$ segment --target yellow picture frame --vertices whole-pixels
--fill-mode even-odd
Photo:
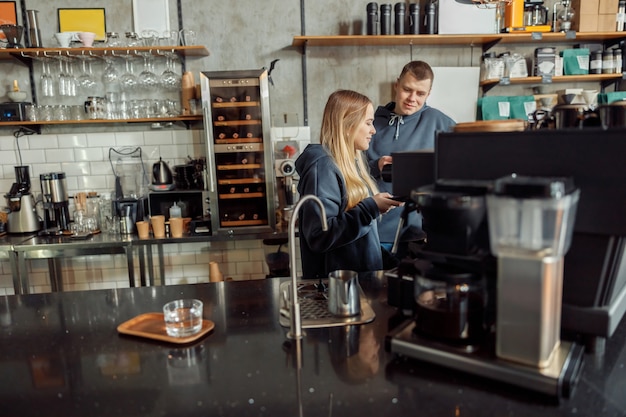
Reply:
[[[91,32],[96,33],[96,41],[106,41],[106,17],[104,8],[58,8],[59,32]]]

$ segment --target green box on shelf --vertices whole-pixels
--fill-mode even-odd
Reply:
[[[486,96],[478,99],[478,112],[480,120],[498,120],[517,119],[528,120],[530,114],[536,110],[536,102],[534,96]]]
[[[575,48],[573,49],[562,50],[561,55],[563,59],[563,75],[585,75],[589,74],[589,65],[590,53],[588,48]]]
[[[626,100],[626,91],[617,91],[615,92],[599,93],[597,98],[598,104],[609,104],[618,101]]]

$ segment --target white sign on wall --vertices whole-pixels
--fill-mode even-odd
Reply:
[[[480,67],[432,67],[435,77],[430,97],[428,98],[427,103],[430,106],[439,109],[452,118],[458,123],[476,121],[476,108],[479,95],[479,85]]]

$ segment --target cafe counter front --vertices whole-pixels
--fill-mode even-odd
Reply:
[[[385,348],[385,336],[402,318],[387,302],[386,282],[382,274],[361,274],[359,281],[376,317],[368,324],[309,329],[299,343],[287,338],[288,329],[279,324],[280,278],[212,283],[2,296],[0,302],[0,416],[109,416],[345,416],[350,415],[395,416],[626,416],[626,323],[622,322],[602,352],[585,354],[585,365],[575,391],[570,398],[561,400],[389,353]],[[188,344],[179,344],[118,333],[118,326],[143,313],[160,312],[164,303],[179,298],[197,298],[204,302],[204,318],[216,325],[208,335]]]

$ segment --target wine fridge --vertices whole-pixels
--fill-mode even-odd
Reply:
[[[209,192],[212,230],[214,234],[230,234],[272,231],[276,223],[275,206],[275,182],[272,147],[270,135],[270,120],[268,75],[266,70],[253,70],[200,72],[202,103],[206,136],[208,181],[207,188]]]

